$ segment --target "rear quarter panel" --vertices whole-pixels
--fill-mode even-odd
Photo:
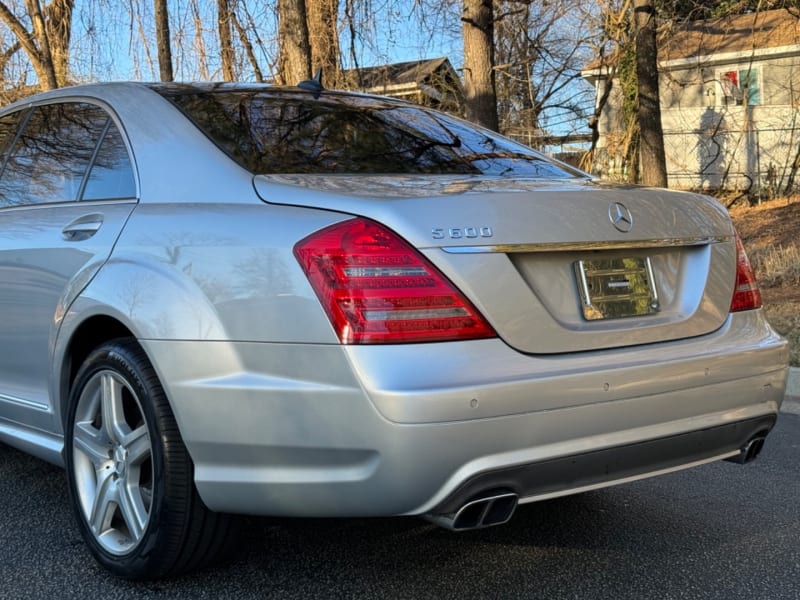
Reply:
[[[127,325],[138,338],[160,340],[227,340],[260,342],[337,343],[337,339],[314,294],[292,253],[293,243],[313,231],[329,224],[337,217],[322,212],[290,207],[270,207],[257,202],[250,204],[142,204],[137,207],[119,241],[112,256],[70,312],[69,319],[75,322],[95,311],[107,311]]]

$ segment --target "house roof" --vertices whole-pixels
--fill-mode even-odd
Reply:
[[[419,84],[425,82],[431,76],[438,74],[442,71],[449,72],[458,81],[458,76],[446,57],[439,58],[382,65],[348,70],[344,73],[351,75],[356,75],[360,82],[360,87],[366,90],[375,90],[391,86]]]
[[[797,45],[800,55],[800,10],[776,9],[699,21],[695,21],[663,27],[659,33],[659,62],[677,61],[712,55],[741,53]],[[586,76],[601,74],[602,67],[609,67],[616,63],[619,52],[615,50],[610,55],[593,60],[583,68],[582,73]]]
[[[737,53],[796,45],[800,53],[800,12],[787,9],[778,9],[747,14],[730,16],[708,20],[690,22],[673,29],[667,29],[661,34],[659,42],[659,61],[667,61],[726,53]]]

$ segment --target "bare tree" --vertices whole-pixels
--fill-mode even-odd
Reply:
[[[174,80],[171,47],[169,16],[167,5],[167,0],[154,0],[156,33],[159,71],[161,81],[170,82]]]
[[[783,191],[786,196],[790,195],[794,190],[797,174],[800,170],[800,145],[798,145],[797,150],[794,156],[788,171],[788,175],[786,179],[786,183]]]
[[[265,82],[263,74],[256,56],[255,50],[245,27],[240,21],[235,11],[231,11],[230,16],[232,24],[237,33],[238,37],[253,71],[256,81],[261,82]],[[251,15],[246,12],[247,21],[252,21]],[[258,37],[256,32],[256,41],[259,42]]]
[[[36,74],[41,88],[47,90],[66,84],[69,62],[69,46],[71,31],[73,0],[52,0],[44,11],[39,0],[25,0],[25,16],[21,17],[14,13],[5,2],[0,1],[0,18],[8,27],[26,54]],[[31,23],[30,31],[23,23],[23,18]]]
[[[530,79],[532,65],[536,59],[537,45],[532,25],[532,14],[531,5],[527,3],[517,7],[516,3],[499,0],[495,15],[494,34],[496,69],[496,87],[500,130],[532,146],[540,128],[538,117],[540,105],[535,97],[535,83]]]
[[[311,51],[311,70],[315,71],[321,67],[323,75],[323,84],[327,87],[338,87],[341,82],[341,72],[339,60],[340,54],[340,49],[338,33],[338,0],[305,0],[306,7],[308,35]]]
[[[599,79],[600,87],[597,92],[594,110],[588,122],[591,134],[591,145],[580,165],[587,170],[596,169],[601,131],[601,121],[614,91],[620,92],[619,68],[621,55],[630,42],[630,34],[628,23],[631,0],[600,0],[596,16],[599,20],[589,28],[599,32],[594,53],[596,57],[594,64],[601,75]],[[620,153],[626,155],[627,151]]]
[[[305,0],[278,0],[279,33],[279,73],[280,83],[287,85],[293,85],[310,77],[311,73],[311,49],[309,39],[306,4]]]
[[[194,43],[193,47],[196,57],[197,67],[201,80],[206,80],[210,79],[210,74],[208,66],[208,54],[204,37],[203,17],[199,3],[199,0],[189,0],[189,7],[194,27]]]
[[[0,78],[5,79],[5,74],[6,68],[11,60],[14,56],[21,48],[21,44],[17,40],[7,48],[0,52]]]
[[[338,31],[338,0],[278,0],[279,35],[279,57],[278,64],[279,80],[284,84],[295,84],[310,77],[312,70],[322,69],[324,86],[331,88],[343,85],[339,60],[340,54]]]
[[[599,49],[600,58],[594,63],[603,89],[598,89],[598,99],[594,116],[589,122],[593,132],[592,152],[595,171],[599,166],[605,176],[622,178],[629,181],[639,181],[647,185],[666,187],[667,183],[666,164],[660,106],[656,38],[656,12],[653,0],[602,0],[603,39]],[[607,122],[602,152],[595,153],[601,119]],[[610,114],[603,114],[606,107],[614,99]],[[604,161],[610,170],[606,173],[601,165]]]
[[[659,78],[657,62],[656,17],[653,0],[634,0],[634,16],[636,35],[636,69],[638,85],[638,100],[637,117],[640,133],[640,163],[642,184],[663,187],[667,187],[667,174],[660,106],[659,89]]]
[[[594,16],[582,6],[581,0],[565,0],[542,3],[523,0],[498,0],[495,4],[495,23],[494,27],[496,84],[501,131],[530,145],[540,145],[547,136],[547,127],[554,127],[557,131],[575,130],[587,120],[592,107],[592,89],[581,79],[581,70],[595,55],[598,34],[590,31]]]
[[[234,81],[236,77],[235,72],[235,55],[232,38],[232,25],[231,12],[229,4],[229,0],[217,0],[217,19],[223,77],[224,81]]]
[[[51,56],[57,84],[60,87],[68,84],[69,55],[72,27],[72,14],[74,6],[74,0],[51,0],[44,10],[46,36],[49,42]]]
[[[495,76],[494,45],[494,0],[464,0],[461,22],[464,53],[465,114],[467,119],[496,131],[499,129]]]
[[[11,45],[4,49],[0,50],[0,81],[3,85],[0,88],[0,106],[14,101],[20,97],[14,87],[21,87],[23,78],[18,75],[12,75],[10,66],[13,60],[21,48],[19,41],[14,41]]]

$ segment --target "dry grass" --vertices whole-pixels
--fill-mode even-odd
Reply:
[[[756,273],[758,274],[759,284],[764,287],[771,287],[787,285],[800,285],[800,249],[794,242],[787,245],[770,246],[765,249],[753,251],[750,258]]]
[[[773,328],[787,339],[790,345],[790,365],[796,367],[800,367],[800,303],[783,303],[781,304],[765,304],[764,309],[768,319]]]
[[[764,298],[764,310],[773,328],[786,338],[790,344],[790,364],[795,367],[800,367],[800,301],[795,300],[800,294],[800,251],[795,243],[767,248],[753,253],[751,258]]]
[[[743,239],[762,291],[765,312],[774,329],[787,338],[790,344],[790,360],[792,366],[800,367],[800,241],[800,197],[795,197],[772,200],[753,207],[743,206],[732,208],[730,212],[736,226]]]

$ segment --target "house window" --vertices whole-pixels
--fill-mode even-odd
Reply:
[[[731,69],[719,72],[718,77],[722,90],[721,103],[725,105],[757,105],[761,104],[760,91],[761,67],[752,67],[744,69]]]

